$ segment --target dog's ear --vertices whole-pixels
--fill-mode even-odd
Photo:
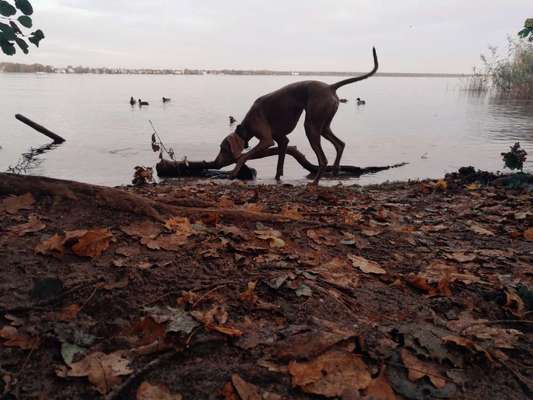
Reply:
[[[244,142],[242,138],[236,134],[232,133],[225,138],[221,144],[221,151],[228,153],[230,153],[233,159],[236,160],[240,157],[244,148]]]

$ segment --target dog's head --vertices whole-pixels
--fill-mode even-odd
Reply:
[[[248,143],[238,134],[242,128],[239,124],[234,132],[224,138],[220,145],[220,151],[216,159],[217,163],[225,165],[228,165],[238,160],[242,153],[244,149],[248,148]]]

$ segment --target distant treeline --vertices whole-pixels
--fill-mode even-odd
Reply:
[[[283,71],[261,70],[241,70],[231,69],[213,70],[191,69],[141,69],[109,68],[105,67],[99,68],[94,68],[79,66],[69,66],[65,68],[59,68],[48,65],[36,64],[0,63],[0,72],[17,73],[35,73],[39,72],[52,73],[87,74],[132,74],[155,75],[203,75],[207,74],[216,75],[287,75],[314,76],[352,76],[361,74],[361,72],[307,71]],[[467,76],[464,74],[421,73],[420,73],[378,73],[377,76],[396,77],[458,77]]]
[[[0,72],[25,73],[34,73],[38,72],[53,73],[55,72],[55,68],[49,65],[35,64],[6,63],[0,63]]]

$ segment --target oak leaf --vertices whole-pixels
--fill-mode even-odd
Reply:
[[[86,234],[79,238],[78,242],[72,247],[73,252],[78,256],[94,258],[99,256],[108,248],[113,235],[110,230],[106,228],[89,230]]]

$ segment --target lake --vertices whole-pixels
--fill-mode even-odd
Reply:
[[[189,160],[212,160],[218,152],[220,142],[230,131],[228,116],[232,115],[239,120],[244,116],[254,99],[291,82],[313,78],[293,76],[231,76],[213,75],[191,76],[22,74],[0,74],[0,172],[18,164],[22,154],[49,143],[48,139],[15,119],[14,114],[20,113],[56,132],[67,139],[65,143],[37,156],[27,173],[107,185],[130,184],[135,165],[154,166],[158,158],[149,145],[152,132],[148,120],[152,120],[165,144],[173,148],[178,159],[186,155]],[[386,181],[442,177],[446,173],[468,165],[491,171],[503,170],[502,153],[518,140],[530,155],[525,169],[533,173],[533,102],[513,101],[486,96],[474,96],[462,91],[460,78],[424,78],[375,77],[340,89],[337,95],[349,99],[348,104],[341,104],[331,128],[347,144],[342,163],[363,166],[376,166],[407,162],[406,166],[351,180],[345,183],[372,184]],[[289,137],[291,145],[295,145],[315,164],[316,159],[306,139],[302,121]],[[273,182],[276,158],[251,161],[251,166],[257,169],[259,182]],[[306,171],[288,156],[286,163],[284,180],[293,183],[307,182]],[[129,105],[130,96],[149,101],[151,105],[141,109]],[[328,141],[322,141],[330,164],[334,159],[334,150]],[[317,79],[332,83],[344,78],[321,77]],[[368,103],[357,108],[355,100],[359,96]],[[171,103],[162,104],[161,96],[172,97]]]

